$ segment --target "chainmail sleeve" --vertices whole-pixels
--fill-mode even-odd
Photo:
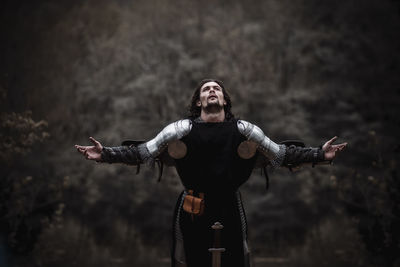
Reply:
[[[245,136],[249,142],[251,141],[257,144],[257,149],[269,159],[272,166],[276,168],[282,165],[285,157],[286,151],[286,145],[279,145],[274,142],[267,137],[259,127],[246,121],[238,120],[237,124],[239,132]]]

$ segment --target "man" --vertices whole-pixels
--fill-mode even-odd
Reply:
[[[193,95],[188,119],[177,121],[164,128],[154,139],[139,145],[116,147],[104,147],[93,137],[89,137],[94,146],[76,146],[77,150],[84,155],[86,159],[112,163],[119,162],[136,165],[165,157],[166,152],[173,161],[185,189],[178,200],[174,218],[174,241],[172,257],[172,267],[202,267],[211,266],[211,255],[207,250],[213,246],[213,233],[210,227],[215,222],[221,222],[224,227],[221,233],[221,244],[226,250],[222,255],[222,266],[249,266],[249,253],[247,243],[247,226],[243,208],[238,189],[249,177],[258,160],[266,158],[272,166],[291,166],[309,162],[314,164],[334,159],[337,153],[345,148],[347,143],[333,145],[336,137],[326,142],[322,148],[306,148],[294,146],[278,145],[265,136],[260,128],[246,121],[236,119],[231,111],[231,101],[221,81],[208,79],[200,82]]]

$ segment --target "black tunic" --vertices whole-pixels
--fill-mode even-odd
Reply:
[[[179,198],[175,215],[175,220],[177,220],[182,234],[186,261],[188,267],[204,267],[211,266],[211,253],[207,250],[213,246],[214,234],[211,226],[218,221],[222,223],[224,227],[221,234],[221,246],[225,248],[226,252],[222,253],[222,267],[234,266],[238,267],[247,265],[244,250],[243,212],[240,201],[238,201],[238,189],[249,177],[253,169],[256,157],[246,160],[239,157],[237,150],[240,143],[246,139],[238,130],[236,121],[214,123],[194,122],[189,134],[181,139],[187,146],[187,153],[185,157],[176,161],[176,168],[186,190],[192,189],[196,192],[205,192],[205,211],[203,215],[193,218],[181,208],[183,195]]]
[[[172,258],[172,265],[178,267],[206,267],[211,265],[211,255],[207,250],[213,246],[213,234],[210,228],[217,220],[226,227],[222,230],[222,245],[226,250],[222,257],[222,267],[232,266],[239,267],[248,266],[247,232],[245,216],[238,189],[249,177],[256,161],[257,154],[247,160],[241,159],[238,155],[237,151],[239,144],[247,139],[239,132],[236,120],[218,123],[209,123],[199,122],[195,120],[192,124],[192,129],[186,136],[181,139],[187,146],[187,153],[184,158],[177,160],[173,163],[173,158],[160,156],[158,160],[175,165],[185,188],[177,203],[174,219],[174,242]],[[119,162],[133,165],[137,165],[154,159],[147,149],[146,143],[135,141],[127,141],[118,147],[103,147],[101,161],[110,163]],[[284,166],[292,168],[302,163],[310,162],[314,164],[325,160],[324,151],[319,148],[308,148],[287,144],[290,146],[282,145],[275,159],[272,159],[271,164],[275,166]],[[199,192],[205,193],[205,214],[194,219],[182,209],[183,198],[189,189]],[[260,157],[261,167],[270,162]]]

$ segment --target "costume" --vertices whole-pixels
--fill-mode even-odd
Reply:
[[[160,158],[169,144],[178,141],[182,142],[184,149],[184,153],[177,157],[173,161],[185,189],[178,199],[174,215],[174,240],[172,252],[172,267],[202,267],[211,266],[211,255],[207,249],[213,247],[213,232],[210,227],[216,221],[221,222],[224,227],[221,234],[221,244],[226,250],[222,255],[222,267],[233,266],[249,266],[249,252],[247,244],[247,227],[245,214],[238,189],[242,184],[248,180],[259,158],[267,158],[272,165],[279,166],[304,162],[315,162],[322,161],[324,157],[322,150],[317,148],[301,148],[293,146],[288,147],[274,143],[256,126],[248,122],[234,119],[217,123],[210,123],[202,122],[199,118],[195,120],[183,120],[170,124],[153,139],[138,146],[122,147],[104,147],[102,154],[102,161],[109,162],[121,162],[135,165],[144,162]],[[205,212],[200,216],[194,216],[183,210],[183,201],[189,190],[193,190],[195,194],[204,193]],[[238,148],[244,145],[249,145],[251,151],[244,156],[238,153]]]

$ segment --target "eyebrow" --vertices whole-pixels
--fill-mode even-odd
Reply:
[[[209,86],[201,87],[203,88],[201,90],[212,87],[216,88],[215,87],[222,89],[222,87],[218,85],[212,85],[214,86]]]

